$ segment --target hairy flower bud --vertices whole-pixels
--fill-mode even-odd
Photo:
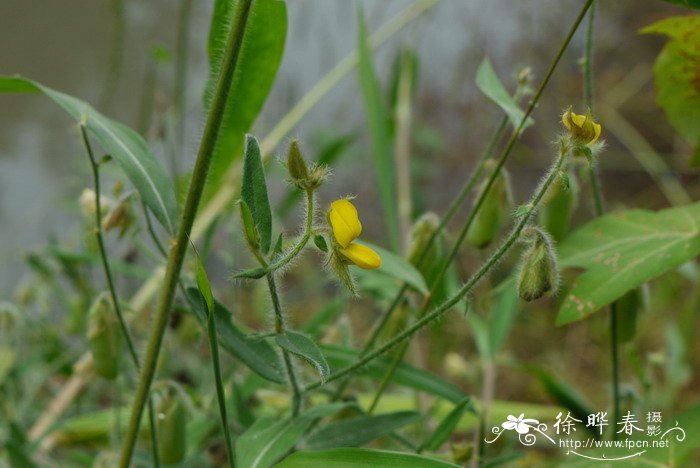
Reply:
[[[518,281],[518,291],[521,298],[527,301],[531,301],[540,298],[545,294],[555,292],[558,285],[558,270],[555,252],[551,240],[547,234],[536,228],[528,228],[523,233],[524,241],[529,244],[522,257]]]
[[[596,142],[600,136],[602,130],[601,125],[595,122],[589,109],[585,115],[579,115],[572,112],[569,107],[562,116],[562,121],[572,137],[577,143],[584,145],[589,145]]]
[[[88,314],[88,330],[87,335],[89,348],[93,358],[93,365],[97,374],[108,380],[114,380],[118,374],[121,349],[120,332],[116,322],[116,317],[111,300],[105,291],[97,297],[91,307]]]
[[[507,173],[502,169],[496,177],[474,218],[472,223],[467,232],[467,240],[473,246],[480,249],[487,247],[497,236],[504,223],[508,218],[511,209],[509,181]],[[487,161],[486,166],[491,171],[495,170],[495,161]],[[486,186],[487,182],[485,181],[480,186],[479,193],[482,193]]]
[[[550,186],[544,196],[541,202],[541,208],[539,211],[539,223],[542,228],[551,235],[556,242],[560,241],[565,237],[569,230],[570,223],[574,209],[576,205],[578,192],[578,183],[573,173],[560,173]]]
[[[303,187],[309,176],[309,171],[306,162],[303,157],[297,140],[292,140],[289,147],[287,155],[287,168],[293,183],[303,188]]]

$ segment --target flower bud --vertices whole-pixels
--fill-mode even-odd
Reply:
[[[541,208],[539,211],[539,223],[542,228],[551,235],[556,242],[560,241],[568,234],[572,214],[576,205],[578,192],[578,183],[573,173],[568,174],[560,173],[547,190],[541,202]]]
[[[105,291],[97,297],[91,307],[88,314],[88,345],[93,358],[93,365],[97,374],[108,380],[114,380],[118,375],[121,347],[119,329],[116,322],[116,317],[111,300]]]
[[[160,402],[157,409],[157,427],[158,453],[160,461],[166,464],[172,464],[179,463],[185,458],[187,441],[186,437],[187,419],[186,409],[178,392],[171,390]]]
[[[421,257],[430,259],[436,257],[431,253],[427,253],[423,256],[423,252],[431,238],[439,226],[439,218],[434,212],[427,212],[420,217],[414,224],[411,230],[410,241],[408,248],[407,259],[412,265],[417,266]],[[436,249],[436,243],[434,242],[430,249],[432,251]]]
[[[287,168],[293,183],[301,188],[303,188],[309,176],[309,171],[306,163],[301,153],[297,140],[292,140],[287,153]]]
[[[551,240],[547,234],[536,228],[528,228],[523,234],[524,241],[530,244],[524,252],[521,263],[518,281],[518,291],[521,298],[527,301],[531,301],[540,298],[545,294],[556,291],[558,284],[558,271],[556,257]]]
[[[597,141],[601,133],[601,125],[595,122],[589,109],[585,115],[579,115],[572,112],[570,107],[562,116],[562,122],[569,132],[572,138],[578,143],[584,145],[589,145]]]
[[[502,169],[494,180],[494,181],[475,216],[472,223],[467,232],[467,240],[473,246],[480,249],[487,247],[496,237],[509,215],[510,209],[510,194],[508,176]],[[479,192],[481,194],[486,186],[487,182],[485,180],[481,185]],[[487,167],[493,167],[496,163],[492,161],[487,161]]]

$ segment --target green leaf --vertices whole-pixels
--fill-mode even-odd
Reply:
[[[518,297],[516,285],[514,279],[509,279],[499,289],[496,297],[494,306],[489,317],[489,341],[490,357],[494,357],[505,341],[511,329],[518,310]]]
[[[218,302],[214,301],[213,311],[219,344],[226,350],[238,358],[252,370],[265,379],[278,383],[285,383],[286,379],[279,355],[271,345],[263,338],[247,336],[233,324],[230,312]],[[207,314],[204,308],[204,299],[197,288],[188,288],[185,293],[194,313],[202,326],[206,331]]]
[[[258,279],[264,277],[267,273],[267,269],[260,267],[252,269],[246,270],[234,274],[233,278]]]
[[[424,441],[420,446],[418,451],[438,451],[443,444],[449,439],[466,410],[472,406],[471,398],[465,398],[453,408],[437,427]]]
[[[260,242],[263,252],[267,253],[270,249],[272,233],[272,219],[270,206],[267,192],[267,188],[260,150],[257,139],[250,135],[246,135],[245,146],[245,155],[241,194],[242,198],[246,203],[250,211],[254,223],[260,237]]]
[[[340,312],[345,302],[342,298],[336,297],[325,304],[323,308],[317,312],[304,324],[303,329],[304,332],[312,336],[318,336],[330,322],[334,320]]]
[[[210,197],[223,181],[226,171],[241,152],[244,134],[248,131],[260,112],[273,84],[283,56],[287,30],[287,14],[285,2],[276,0],[256,0],[252,4],[241,48],[223,116],[221,131],[216,142],[205,195],[205,199]],[[213,13],[208,45],[208,51],[211,69],[205,92],[205,109],[209,108],[218,78],[232,14],[236,7],[237,0],[216,0]]]
[[[544,369],[531,365],[525,365],[524,369],[537,378],[542,385],[553,400],[560,405],[565,408],[576,418],[583,421],[586,421],[587,416],[594,413],[592,406],[586,402],[580,394],[572,387],[552,373]],[[591,426],[587,428],[595,434],[595,428]]]
[[[360,83],[373,150],[380,194],[385,218],[387,222],[390,242],[393,250],[398,250],[400,245],[395,193],[394,168],[392,154],[392,145],[390,139],[388,112],[372,62],[372,55],[363,13],[358,9],[359,22],[358,39],[359,62],[358,69]]]
[[[308,362],[315,367],[320,376],[321,380],[325,380],[328,376],[330,372],[329,366],[322,352],[311,338],[301,333],[292,330],[288,330],[284,334],[275,336],[278,345],[287,351],[300,357]]]
[[[204,300],[207,307],[207,315],[211,314],[214,308],[213,301],[214,303],[213,295],[210,283],[207,276],[206,272],[198,255],[196,257],[196,280],[199,291],[201,296]]]
[[[409,411],[398,412],[378,415],[363,415],[331,423],[321,428],[309,436],[304,443],[304,448],[315,449],[321,449],[339,447],[346,447],[363,445],[381,437],[387,436],[396,430],[404,426],[415,422],[421,419],[420,413]]]
[[[142,199],[170,234],[174,234],[176,230],[177,206],[173,184],[160,163],[150,151],[143,138],[127,126],[107,118],[98,112],[87,103],[76,98],[54,90],[33,81],[18,77],[0,77],[0,92],[41,92],[61,107],[76,121],[85,125],[88,131],[117,162],[139,193]]]
[[[684,263],[700,254],[700,202],[689,205],[671,208],[656,212],[635,209],[608,215],[596,219],[569,235],[559,247],[560,264],[564,267],[580,267],[588,270],[579,276],[563,302],[556,323],[560,325],[583,319],[622,296],[628,291]]]
[[[239,465],[248,468],[255,468],[270,467],[293,448],[299,439],[316,419],[333,414],[348,406],[348,403],[335,403],[315,407],[295,418],[262,418],[258,420],[236,440],[236,450]]]
[[[398,279],[406,283],[424,295],[429,295],[429,289],[421,273],[411,264],[406,260],[399,256],[387,250],[370,243],[359,241],[354,241],[371,248],[377,252],[380,256],[383,264],[376,270],[362,270],[356,272],[358,276],[370,276],[378,274],[385,275]]]
[[[476,85],[484,94],[501,108],[505,112],[514,128],[519,126],[525,114],[507,91],[499,79],[488,58],[484,58],[477,71],[476,80]],[[535,122],[529,116],[523,128],[524,129],[530,126]]]
[[[392,382],[397,385],[401,385],[428,393],[445,399],[454,403],[461,402],[466,395],[459,387],[430,372],[419,369],[402,362],[397,368]],[[339,369],[355,362],[358,357],[358,351],[344,348],[322,345],[321,348],[332,369]],[[390,367],[390,361],[385,358],[378,358],[356,372],[360,375],[366,375],[378,379],[383,379]]]
[[[276,466],[280,468],[358,468],[373,467],[392,468],[439,468],[455,467],[459,466],[441,460],[413,454],[400,452],[369,449],[351,448],[342,448],[319,451],[302,451],[293,453]]]
[[[654,67],[656,90],[658,104],[663,108],[669,121],[680,135],[687,139],[694,146],[698,146],[700,142],[700,89],[698,85],[697,70],[700,59],[700,14],[667,18],[641,29],[642,33],[664,34],[671,38],[657,58]]]

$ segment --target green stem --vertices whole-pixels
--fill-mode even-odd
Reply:
[[[306,190],[307,199],[305,231],[299,241],[281,257],[266,267],[268,272],[273,273],[277,270],[285,266],[298,255],[308,242],[313,232],[313,221],[314,199],[314,194],[312,190]]]
[[[101,259],[110,294],[118,321],[131,358],[136,369],[140,371],[140,365],[138,356],[123,313],[114,282],[113,276],[105,248],[102,226],[101,193],[101,186],[99,172],[99,165],[95,157],[84,125],[80,125],[81,135],[90,161],[94,183],[95,191],[95,208],[96,236]],[[160,467],[157,449],[157,439],[155,419],[155,414],[151,399],[149,397],[148,402],[148,413],[151,436],[153,461],[155,467]]]
[[[235,456],[232,443],[228,421],[225,396],[221,374],[216,326],[213,310],[208,310],[208,336],[212,358],[212,362],[215,379],[217,395],[221,421],[223,428],[230,468],[234,468],[235,464]]]
[[[275,334],[280,335],[285,334],[285,328],[283,312],[276,285],[274,278],[274,273],[267,273],[267,280],[275,315]],[[296,417],[299,413],[301,404],[301,392],[291,359],[289,352],[283,349],[282,351],[285,364],[293,394],[292,399],[292,415]]]
[[[562,164],[568,153],[568,146],[562,146],[559,156],[546,177],[538,188],[528,204],[529,209],[523,214],[519,222],[505,241],[480,268],[454,295],[432,311],[421,318],[402,332],[372,352],[359,359],[354,363],[332,374],[324,381],[317,381],[306,386],[302,391],[307,392],[317,388],[325,383],[336,380],[352,373],[393,348],[405,340],[410,338],[426,326],[440,317],[464,298],[485,275],[494,267],[518,239],[522,231],[527,225],[533,213],[547,189],[555,178]]]
[[[161,291],[143,366],[134,398],[127,434],[120,458],[120,468],[127,468],[132,458],[145,402],[148,398],[149,391],[154,375],[163,336],[169,319],[171,307],[186,252],[189,235],[200,202],[221,124],[234,73],[236,67],[251,6],[253,0],[241,0],[237,5],[234,13],[215,95],[205,128],[195,164],[177,238],[170,247],[163,287]]]
[[[619,363],[618,323],[617,306],[614,301],[610,306],[610,329],[612,381],[613,420],[619,421],[620,417]],[[585,54],[582,65],[584,88],[584,101],[588,109],[592,112],[593,108],[593,77],[592,68],[595,13],[596,4],[594,0],[591,6],[588,19],[585,48]],[[594,202],[594,206],[596,217],[601,217],[604,213],[603,196],[598,172],[596,164],[592,163],[589,166],[589,176]],[[612,434],[613,440],[617,440],[617,434],[614,430]]]

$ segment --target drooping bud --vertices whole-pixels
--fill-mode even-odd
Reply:
[[[97,374],[108,380],[114,380],[118,374],[121,349],[121,338],[119,329],[116,322],[116,317],[111,300],[105,291],[95,299],[88,313],[88,330],[87,335],[89,348],[93,358],[93,366]]]
[[[475,216],[473,221],[467,232],[467,239],[470,244],[475,247],[481,249],[486,247],[495,239],[508,217],[510,212],[510,193],[508,175],[502,168],[495,179]],[[489,173],[495,170],[496,165],[495,161],[490,160],[485,163],[485,167]],[[478,193],[481,194],[486,187],[487,182],[485,180],[481,185]]]
[[[562,116],[562,122],[569,132],[574,141],[583,145],[589,145],[596,142],[600,136],[602,129],[601,125],[595,122],[589,109],[585,115],[574,114],[569,107]]]
[[[541,208],[539,211],[539,222],[543,229],[551,235],[554,240],[558,242],[562,240],[568,232],[572,215],[576,205],[579,188],[575,175],[572,173],[560,173],[547,190],[540,204]]]
[[[181,397],[177,391],[170,390],[158,405],[157,412],[158,453],[160,461],[166,464],[171,464],[180,463],[185,457],[187,445],[186,431],[187,427],[187,416],[185,407]]]
[[[529,244],[525,250],[522,257],[518,281],[518,291],[521,298],[527,301],[531,301],[539,298],[546,294],[555,292],[559,281],[556,257],[552,241],[548,235],[538,228],[530,227],[523,231],[522,237],[525,243]]]
[[[301,153],[297,140],[292,140],[289,147],[287,155],[287,168],[293,183],[299,187],[304,188],[306,182],[309,177],[309,171],[306,162]]]
[[[252,250],[256,250],[260,247],[260,242],[250,209],[245,201],[242,199],[238,202],[240,210],[241,219],[245,236],[248,243]]]

